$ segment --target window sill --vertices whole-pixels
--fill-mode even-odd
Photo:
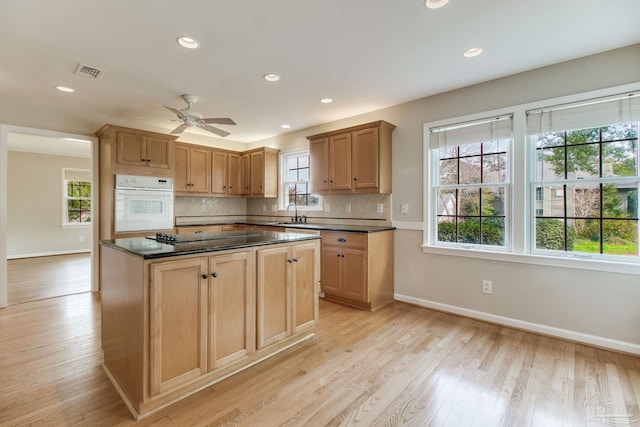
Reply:
[[[590,259],[588,260],[571,257],[556,257],[533,254],[517,254],[504,252],[459,248],[449,248],[432,246],[422,244],[423,253],[480,259],[487,260],[553,267],[606,272],[634,275],[640,275],[640,264]]]
[[[63,224],[62,223],[61,228],[90,228],[92,227],[92,223],[87,223],[75,224],[69,223],[67,224]]]

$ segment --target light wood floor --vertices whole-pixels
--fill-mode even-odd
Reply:
[[[371,314],[321,300],[321,318],[316,337],[310,343],[302,344],[135,423],[101,369],[99,294],[86,293],[10,306],[0,312],[0,425],[85,426],[223,426],[328,426],[347,425],[378,426],[410,425],[415,426],[551,426],[640,425],[640,358],[563,341],[398,303]]]
[[[30,258],[12,259],[7,261],[7,288],[9,305],[83,292],[91,292],[91,253],[86,253],[72,254]]]

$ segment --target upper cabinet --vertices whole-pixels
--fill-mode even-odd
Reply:
[[[195,193],[205,194],[210,192],[211,188],[211,151],[207,148],[189,144],[175,143],[175,168],[174,189],[177,194],[186,193],[194,194]]]
[[[311,178],[311,191],[317,194],[376,193],[388,194],[392,192],[391,171],[391,153],[392,133],[396,126],[384,121],[379,121],[306,137],[310,140]]]
[[[100,155],[108,157],[109,163],[114,168],[113,172],[118,173],[140,175],[151,175],[165,177],[172,177],[174,164],[174,143],[176,136],[162,134],[109,125],[105,125],[95,134],[100,137],[101,143],[108,150],[101,150]]]
[[[249,170],[243,170],[241,173],[243,190],[245,195],[257,197],[278,197],[278,150],[264,147],[262,148],[243,153],[242,164],[243,168],[249,168]],[[248,156],[248,161],[246,161],[244,156]]]

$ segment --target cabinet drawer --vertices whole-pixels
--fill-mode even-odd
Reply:
[[[328,231],[322,231],[322,245],[330,245],[347,247],[352,248],[362,248],[366,250],[368,238],[367,233],[332,232]]]

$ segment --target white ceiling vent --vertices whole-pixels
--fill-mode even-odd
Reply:
[[[79,74],[93,79],[100,79],[105,71],[101,69],[91,66],[79,63],[75,71],[75,74]]]

